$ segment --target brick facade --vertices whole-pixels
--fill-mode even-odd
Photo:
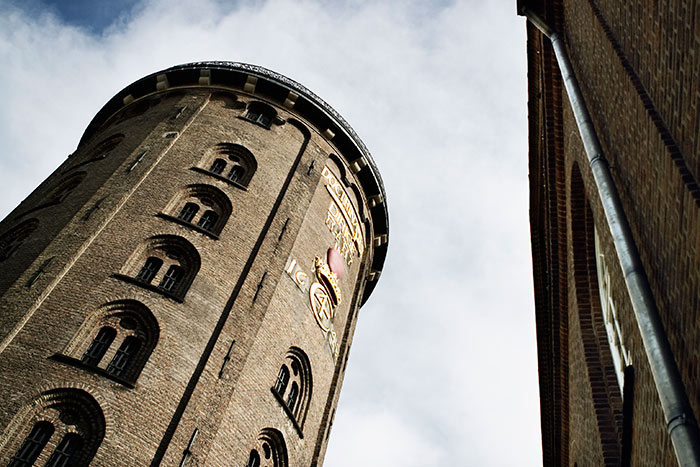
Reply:
[[[659,400],[600,201],[550,43],[540,32],[528,23],[531,202],[531,223],[535,284],[544,459],[546,465],[677,465]],[[592,0],[578,1],[522,2],[546,20],[563,38],[631,227],[668,338],[694,413],[700,410],[700,378],[698,302],[700,291],[700,193],[697,182],[700,171],[700,107],[700,3],[682,0],[661,2]],[[617,386],[599,293],[599,268],[593,248],[595,226],[610,280],[610,296],[617,313],[617,324],[634,373],[628,411],[623,411],[622,391]]]
[[[265,465],[321,465],[359,307],[375,287],[386,253],[388,225],[382,181],[368,151],[344,120],[315,95],[291,80],[261,68],[226,61],[180,66],[143,78],[119,93],[97,114],[74,153],[0,224],[0,395],[0,464],[21,457],[27,440],[36,434],[41,465],[63,448],[66,437],[81,438],[75,465],[190,465],[244,465],[257,454]],[[316,273],[315,257],[334,266],[329,255],[339,252],[344,271],[337,279],[340,301],[324,309],[321,303],[335,293],[327,273]],[[291,377],[286,386],[277,381],[283,365]],[[55,431],[45,443],[40,439],[48,421]],[[337,226],[328,220],[330,210],[343,216]]]

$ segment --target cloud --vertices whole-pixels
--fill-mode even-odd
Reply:
[[[374,155],[385,182],[390,219],[389,253],[380,283],[360,315],[325,465],[541,465],[536,359],[528,219],[526,82],[524,25],[509,2],[448,1],[280,0],[227,2],[210,0],[142,1],[98,34],[66,24],[50,13],[33,15],[0,0],[0,55],[5,71],[0,77],[3,105],[0,109],[0,216],[6,215],[75,148],[85,127],[104,103],[126,85],[147,74],[181,63],[203,60],[237,60],[265,66],[302,83],[332,105],[352,124]],[[501,449],[506,438],[510,449]]]

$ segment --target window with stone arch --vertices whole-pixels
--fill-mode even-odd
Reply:
[[[119,133],[111,136],[103,140],[92,149],[88,151],[85,160],[81,161],[71,167],[66,171],[71,171],[77,168],[93,162],[100,161],[106,159],[109,155],[121,142],[125,138],[124,134]]]
[[[226,224],[232,212],[232,205],[227,195],[214,186],[197,184],[189,186],[174,197],[166,208],[162,216],[207,234],[215,236],[219,235]]]
[[[272,123],[276,122],[278,116],[276,110],[269,105],[258,101],[253,101],[248,103],[246,112],[243,116],[244,119],[254,123],[267,129],[271,127]]]
[[[288,352],[282,364],[279,369],[275,383],[271,389],[277,400],[283,407],[288,416],[291,418],[300,434],[303,427],[311,398],[312,392],[312,375],[310,362],[307,355],[299,347],[292,347]]]
[[[105,435],[105,418],[99,405],[92,396],[83,390],[71,388],[61,388],[46,391],[14,417],[3,436],[4,442],[0,440],[0,460],[10,467],[30,467],[36,465],[51,467],[78,466],[88,466],[93,458]]]
[[[180,301],[183,300],[191,284],[199,270],[201,262],[199,254],[194,246],[184,238],[171,235],[161,235],[150,238],[142,244],[127,262],[121,272],[115,276],[119,278],[157,292]]]
[[[245,467],[288,467],[288,454],[285,442],[283,436],[280,431],[272,428],[264,428],[257,438],[255,447],[250,452]]]
[[[233,184],[239,187],[247,187],[257,169],[257,162],[254,156],[248,149],[241,145],[232,143],[218,143],[216,146],[207,152],[201,162],[200,166],[195,169],[213,176],[219,179]]]
[[[66,349],[66,354],[82,366],[103,375],[134,385],[149,359],[159,340],[160,328],[156,319],[150,310],[140,302],[133,300],[122,300],[109,303],[94,312],[90,313]]]
[[[39,221],[36,219],[29,219],[19,224],[0,236],[0,262],[4,261],[11,257],[31,235],[39,226]]]

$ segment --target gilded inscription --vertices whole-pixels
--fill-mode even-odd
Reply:
[[[326,165],[321,173],[327,182],[326,188],[333,199],[326,218],[326,224],[336,237],[336,247],[347,260],[353,256],[348,251],[353,243],[356,250],[357,255],[361,257],[364,251],[364,234],[356,211],[345,189],[341,183]]]

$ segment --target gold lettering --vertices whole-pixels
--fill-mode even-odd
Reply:
[[[362,256],[364,249],[364,235],[357,214],[347,193],[339,181],[326,165],[322,172],[328,183],[326,187],[329,193],[337,205],[344,219],[347,224],[348,230],[352,232],[352,239],[357,249],[358,256]]]
[[[294,277],[297,284],[303,288],[307,283],[307,281],[308,277],[306,273],[300,270],[297,272]]]
[[[288,267],[286,268],[286,272],[291,275],[296,265],[296,260],[290,257],[288,260]]]

